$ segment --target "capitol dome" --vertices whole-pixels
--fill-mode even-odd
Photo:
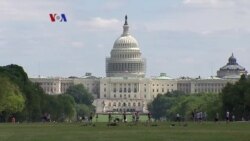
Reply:
[[[123,47],[130,48],[140,48],[137,46],[139,46],[137,41],[133,36],[129,35],[127,36],[122,36],[117,39],[116,40],[113,46],[113,48],[125,48]]]
[[[107,77],[144,77],[145,75],[145,71],[146,61],[141,56],[141,54],[138,42],[129,32],[129,26],[127,20],[127,16],[125,16],[125,22],[123,26],[123,32],[120,37],[117,38],[114,43],[113,47],[111,51],[111,56],[110,58],[106,58],[106,73]]]

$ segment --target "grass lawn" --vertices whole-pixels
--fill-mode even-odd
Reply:
[[[158,126],[146,126],[141,123],[136,126],[128,126],[128,124],[121,123],[117,126],[108,126],[103,122],[99,122],[94,124],[97,126],[85,126],[81,123],[34,123],[10,124],[12,123],[4,124],[0,124],[0,141],[250,141],[250,122],[237,122],[226,124],[224,121],[218,124],[211,122],[204,123],[200,124],[196,123],[188,123],[186,127],[177,125],[173,126],[168,122],[164,122],[158,123]]]

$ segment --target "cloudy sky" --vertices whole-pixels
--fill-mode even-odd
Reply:
[[[156,0],[152,1],[138,0],[39,0],[0,0],[0,65],[17,64],[23,66],[30,77],[45,76],[60,76],[64,77],[73,76],[83,76],[86,72],[90,72],[94,75],[103,77],[105,74],[105,58],[109,56],[114,42],[122,33],[122,26],[124,22],[124,15],[128,14],[128,22],[130,26],[130,32],[138,41],[143,55],[147,60],[147,76],[156,76],[162,71],[173,77],[186,76],[196,77],[199,76],[206,77],[212,75],[216,75],[216,71],[221,67],[226,64],[228,59],[233,52],[239,64],[243,66],[250,72],[250,0]],[[65,13],[68,22],[59,22],[51,23],[49,15],[50,13]]]

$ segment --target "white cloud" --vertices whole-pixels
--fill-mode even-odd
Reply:
[[[75,41],[71,42],[71,45],[76,48],[84,48],[85,46],[83,42],[79,41]]]
[[[97,31],[102,30],[111,30],[115,31],[120,30],[121,25],[122,25],[121,21],[120,21],[116,19],[106,19],[99,17],[95,17],[88,21],[79,21],[77,24],[77,25],[84,26],[85,29],[96,31],[97,29]]]
[[[120,0],[109,0],[103,5],[103,9],[106,10],[114,10],[119,9],[123,6],[124,6],[126,1]]]
[[[55,1],[50,1],[46,0],[42,1],[26,0],[24,0],[21,2],[18,0],[1,0],[0,3],[0,9],[1,17],[0,21],[45,21],[45,20],[48,21],[49,17],[49,13],[54,12],[61,12],[59,11],[63,9],[65,10],[67,6],[66,7],[67,4],[60,2],[62,3],[59,3]]]
[[[197,7],[204,8],[214,8],[212,9],[221,8],[245,8],[249,9],[250,1],[248,0],[183,0],[183,4],[191,7],[194,7],[199,8]]]
[[[184,58],[180,59],[182,60],[178,60],[183,64],[188,64],[193,65],[194,64],[198,64],[198,60],[195,59],[191,57],[188,57]]]
[[[134,12],[133,22],[129,20],[132,34],[137,37],[141,44],[143,54],[148,60],[148,67],[150,75],[154,74],[160,70],[178,76],[187,73],[195,76],[204,70],[205,75],[207,71],[205,62],[209,62],[210,56],[205,54],[211,53],[220,56],[226,53],[226,59],[231,52],[236,52],[240,62],[243,66],[249,66],[249,57],[247,53],[249,51],[250,15],[250,0],[180,0],[184,3],[169,0],[160,2],[144,2],[143,9],[138,9],[138,6],[142,1],[106,0],[107,1],[95,0],[86,2],[84,1],[73,1],[63,0],[57,1],[45,0],[41,1],[29,0],[0,0],[0,44],[2,59],[0,63],[5,64],[9,62],[20,63],[30,67],[28,72],[32,74],[37,74],[37,66],[30,63],[32,57],[35,65],[40,59],[46,75],[54,74],[59,75],[64,74],[65,76],[82,74],[82,67],[78,70],[77,66],[85,66],[96,74],[100,74],[104,73],[105,64],[104,63],[105,56],[109,56],[110,50],[115,39],[122,32],[123,18],[127,11],[129,15]],[[64,24],[51,24],[48,13],[66,12],[68,22]],[[77,63],[68,62],[66,67],[64,63],[68,61],[64,56],[69,56],[74,54],[74,56],[70,61]],[[166,56],[170,56],[174,53],[165,54],[169,52],[176,52],[171,58],[161,59]],[[175,6],[167,8],[168,3],[176,3]],[[95,60],[90,61],[94,54],[97,56]],[[165,64],[172,67],[166,67],[157,64]],[[152,35],[144,31],[154,31]],[[58,66],[66,68],[58,70]],[[217,57],[218,60],[225,57]],[[222,66],[226,60],[222,60]],[[210,51],[215,48],[217,51]],[[214,35],[220,35],[215,38]],[[85,60],[80,62],[76,60]],[[195,66],[203,66],[198,68]],[[158,8],[165,5],[165,7]]]
[[[217,7],[219,8],[224,7],[231,7],[235,5],[235,2],[232,0],[184,0],[183,3],[189,5],[195,6],[210,7],[216,8]]]
[[[203,35],[208,35],[221,33],[225,32],[229,32],[233,33],[237,31],[237,33],[243,32],[250,32],[250,10],[248,4],[250,4],[250,1],[238,0],[240,1],[235,2],[231,0],[187,0],[183,1],[188,8],[182,10],[176,13],[171,13],[166,15],[167,18],[163,18],[159,20],[149,21],[151,22],[145,22],[144,26],[146,30],[151,31],[163,31],[161,30],[170,31],[177,31],[194,32]],[[229,3],[236,3],[230,8],[202,8],[203,6],[212,5],[221,6],[225,5],[229,6]],[[201,8],[196,8],[187,6],[188,4],[193,5],[199,5]],[[171,17],[171,14],[175,16]]]
[[[105,49],[105,48],[104,44],[99,44],[96,46],[100,49]]]

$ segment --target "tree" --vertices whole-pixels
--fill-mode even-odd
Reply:
[[[6,66],[0,67],[0,110],[0,115],[7,117],[6,112],[15,114],[16,118],[20,121],[41,121],[42,117],[46,113],[50,114],[53,120],[57,120],[72,119],[75,114],[75,98],[81,103],[85,103],[90,105],[92,103],[93,99],[92,95],[88,93],[86,89],[79,85],[75,90],[73,87],[69,93],[75,96],[79,96],[80,99],[78,99],[69,95],[64,94],[64,95],[53,96],[45,94],[42,89],[38,85],[33,83],[28,79],[27,75],[21,66],[11,64]]]
[[[69,119],[73,119],[72,118],[75,114],[76,110],[75,109],[75,102],[72,96],[63,94],[64,95],[59,95],[58,98],[59,105],[61,106],[61,112],[64,114],[65,118]]]
[[[166,95],[161,95],[159,94],[148,106],[148,108],[151,113],[153,117],[153,118],[158,119],[163,118],[161,117],[166,117],[167,115],[167,110],[170,109],[174,101],[174,98],[165,96]]]
[[[8,78],[4,76],[0,76],[0,113],[4,112],[6,116],[5,118],[7,118],[9,114],[13,114],[13,113],[22,111],[24,109],[25,101],[24,97],[23,97],[21,92],[17,86],[11,82]]]
[[[211,120],[214,118],[215,113],[220,112],[222,107],[221,100],[220,96],[217,94],[185,94],[178,92],[169,92],[171,93],[167,93],[164,95],[158,95],[149,105],[149,110],[152,114],[153,118],[158,119],[162,117],[166,117],[169,119],[174,119],[177,113],[179,113],[185,120],[191,119],[191,114],[193,111],[200,112],[206,112],[208,117],[207,118]]]
[[[250,99],[250,80],[248,77],[247,79],[245,75],[242,75],[239,81],[234,84],[227,84],[225,88],[222,91],[222,95],[223,109],[224,113],[228,111],[233,114],[236,115],[236,119],[247,118],[247,119],[250,118],[250,103],[249,105]]]
[[[88,92],[88,90],[81,84],[77,84],[79,85],[74,85],[68,88],[66,92],[66,94],[67,94],[73,97],[76,103],[78,104],[82,104],[91,105],[93,102],[94,98],[92,94]]]
[[[76,107],[77,116],[84,117],[88,115],[92,112],[92,109],[88,106],[84,104],[77,104]]]

